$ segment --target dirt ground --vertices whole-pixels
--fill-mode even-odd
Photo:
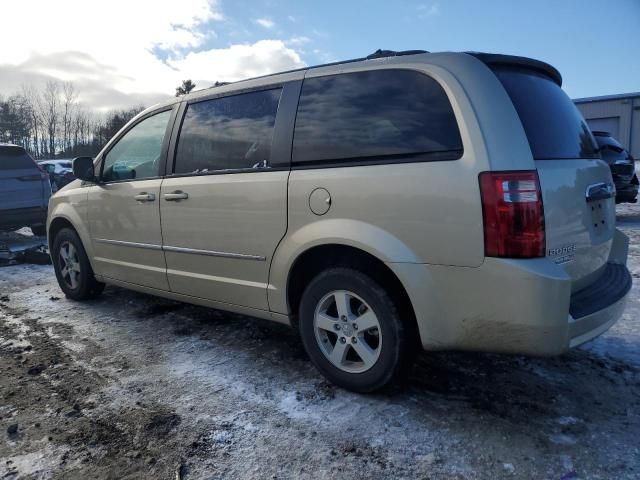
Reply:
[[[0,267],[0,478],[98,478],[209,479],[287,478],[536,479],[640,479],[640,286],[636,284],[624,317],[606,335],[557,359],[540,359],[482,354],[422,353],[408,382],[373,395],[356,395],[327,384],[307,359],[296,336],[285,327],[258,320],[169,301],[110,287],[101,298],[84,304],[67,301],[57,287],[51,266],[23,265]],[[636,280],[640,275],[640,207],[628,205],[619,209],[619,223],[632,238],[630,268]]]

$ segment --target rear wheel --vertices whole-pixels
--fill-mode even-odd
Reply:
[[[84,300],[96,297],[102,293],[105,285],[96,280],[84,248],[80,239],[74,230],[65,227],[56,235],[51,253],[52,260],[59,285],[66,296],[74,300]]]
[[[387,292],[372,277],[351,268],[337,267],[322,272],[310,282],[303,294],[299,314],[300,333],[306,350],[318,370],[333,383],[347,389],[360,392],[369,392],[380,388],[398,377],[407,366],[412,349],[408,345],[406,330],[397,307]]]

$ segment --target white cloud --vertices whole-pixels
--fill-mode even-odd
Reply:
[[[255,23],[265,28],[269,29],[274,28],[275,24],[271,19],[265,18],[259,18],[254,20]]]
[[[295,36],[290,38],[287,42],[287,44],[295,46],[303,45],[308,43],[312,40],[308,37],[304,36]]]
[[[440,8],[438,2],[433,4],[421,4],[417,6],[418,15],[420,18],[424,18],[436,16],[440,15]]]
[[[24,21],[3,22],[0,34],[0,86],[0,95],[18,91],[22,83],[41,84],[51,78],[75,82],[79,88],[80,100],[93,107],[105,109],[143,102],[148,105],[164,96],[172,96],[176,86],[184,79],[191,78],[201,87],[210,82],[233,80],[303,66],[299,54],[281,41],[265,40],[250,44],[232,44],[225,48],[205,49],[207,40],[216,37],[217,22],[226,21],[216,0],[183,0],[178,4],[172,0],[111,0],[107,2],[88,2],[84,0],[23,0],[9,3],[3,10],[3,18],[24,18],[24,12],[30,12],[26,36]],[[162,52],[163,61],[158,56],[158,51]]]
[[[297,68],[303,67],[304,63],[296,51],[288,47],[280,40],[261,40],[253,44],[247,44],[233,45],[228,48],[189,53],[184,58],[167,60],[169,65],[186,74],[186,78],[191,78],[202,87],[207,82],[211,84],[215,81],[232,81]]]

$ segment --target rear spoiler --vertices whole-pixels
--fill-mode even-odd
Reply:
[[[558,86],[562,86],[562,77],[559,71],[548,63],[526,57],[507,55],[478,52],[464,52],[475,57],[490,67],[497,66],[520,67],[537,71],[544,74],[552,79]]]

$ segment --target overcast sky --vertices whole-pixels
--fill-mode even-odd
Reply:
[[[18,91],[22,84],[42,85],[49,78],[74,82],[83,103],[102,110],[141,104],[147,106],[171,95],[182,79],[191,78],[200,89],[217,81],[230,81],[303,66],[368,55],[378,48],[394,49],[459,50],[487,51],[530,56],[554,64],[564,76],[566,90],[573,98],[640,91],[640,0],[585,1],[575,0],[534,0],[527,2],[500,0],[463,0],[372,2],[341,0],[306,1],[302,0],[3,0],[1,8],[0,48],[0,96]]]

